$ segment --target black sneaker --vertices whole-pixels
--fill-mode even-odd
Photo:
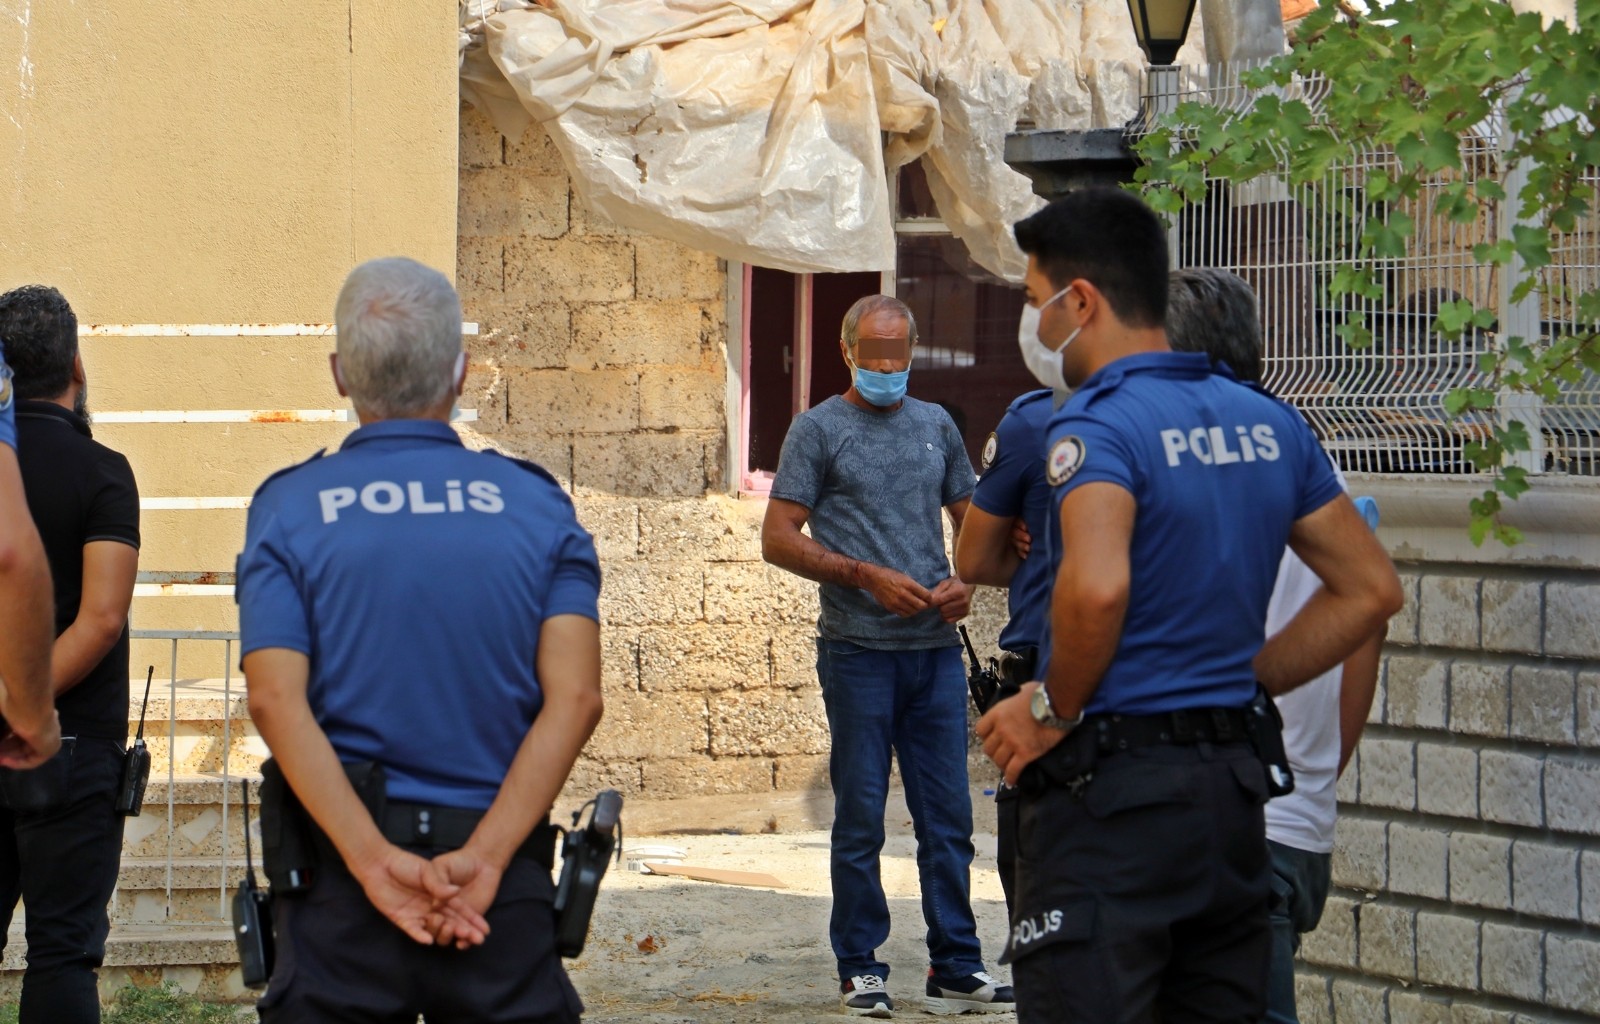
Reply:
[[[933,1014],[992,1013],[1011,1012],[1016,1009],[1015,998],[1012,986],[999,984],[985,972],[981,971],[964,977],[949,977],[938,975],[930,968],[926,986],[925,1010]]]
[[[874,975],[854,976],[841,986],[841,1004],[844,1014],[887,1019],[893,1017],[893,1002],[886,990],[884,979]]]

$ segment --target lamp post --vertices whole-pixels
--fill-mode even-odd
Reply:
[[[1136,36],[1150,63],[1147,78],[1150,91],[1149,101],[1142,106],[1137,120],[1144,126],[1176,109],[1181,91],[1181,68],[1173,63],[1186,37],[1195,5],[1195,0],[1127,0]],[[1180,260],[1178,227],[1175,220],[1168,230],[1170,266],[1177,268]]]
[[[1195,5],[1195,0],[1127,0],[1137,39],[1152,66],[1172,65],[1174,60],[1186,37]]]
[[[1130,180],[1138,162],[1126,145],[1130,128],[1135,135],[1157,115],[1177,107],[1182,70],[1171,64],[1186,37],[1197,0],[1127,0],[1131,19],[1139,45],[1151,64],[1148,76],[1150,95],[1128,126],[1093,129],[1041,131],[1021,130],[1008,136],[1005,150],[1007,162],[1033,179],[1035,191],[1050,199],[1087,185],[1114,185]]]

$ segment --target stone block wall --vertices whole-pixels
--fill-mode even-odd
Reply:
[[[1413,561],[1399,564],[1408,603],[1392,622],[1377,698],[1355,758],[1340,783],[1340,819],[1333,868],[1334,890],[1319,928],[1305,939],[1298,985],[1301,1014],[1306,1024],[1462,1024],[1600,1020],[1600,581],[1592,571]]]
[[[815,675],[816,586],[761,562],[759,532],[766,501],[736,498],[726,486],[727,346],[740,343],[726,321],[727,266],[712,256],[603,222],[573,195],[559,153],[537,124],[516,141],[503,139],[474,108],[461,108],[458,281],[466,318],[480,325],[470,344],[469,400],[481,417],[468,439],[544,465],[572,495],[581,521],[596,537],[602,564],[605,718],[568,784],[573,795],[608,786],[653,798],[826,786],[828,731]],[[996,636],[1004,597],[989,593],[974,638]]]

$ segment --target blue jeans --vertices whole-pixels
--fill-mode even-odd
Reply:
[[[1268,845],[1273,867],[1272,890],[1269,912],[1272,939],[1266,1024],[1298,1024],[1294,979],[1294,958],[1299,948],[1301,935],[1314,929],[1319,921],[1329,892],[1331,869],[1331,854],[1305,851],[1269,840]]]
[[[817,667],[831,732],[830,769],[835,800],[830,859],[833,902],[829,933],[841,981],[866,973],[886,978],[890,968],[875,955],[890,933],[890,916],[879,873],[892,750],[897,755],[915,831],[922,906],[931,965],[941,976],[965,976],[984,969],[970,901],[970,866],[974,856],[972,815],[967,769],[966,677],[958,647],[903,651],[869,649],[849,642],[819,638]]]

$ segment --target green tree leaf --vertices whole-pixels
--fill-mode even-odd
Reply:
[[[1586,374],[1600,374],[1600,291],[1589,272],[1597,198],[1592,168],[1600,165],[1600,142],[1593,114],[1600,106],[1600,0],[1580,0],[1575,19],[1546,25],[1538,13],[1519,14],[1501,0],[1387,0],[1365,16],[1347,16],[1328,2],[1300,23],[1292,51],[1242,76],[1247,89],[1262,90],[1253,107],[1231,94],[1228,108],[1184,113],[1182,132],[1140,141],[1155,205],[1169,211],[1175,197],[1199,203],[1211,179],[1237,184],[1269,176],[1309,189],[1316,205],[1306,243],[1312,265],[1329,269],[1320,279],[1343,343],[1364,348],[1390,321],[1362,313],[1391,308],[1401,294],[1448,291],[1433,302],[1434,329],[1454,352],[1477,376],[1459,377],[1441,400],[1449,417],[1492,429],[1462,441],[1462,456],[1476,469],[1493,476],[1493,486],[1472,504],[1471,537],[1515,544],[1522,534],[1503,521],[1501,503],[1525,492],[1533,478],[1507,459],[1530,448],[1534,438],[1523,424],[1501,420],[1501,396],[1520,393],[1559,403]],[[1542,319],[1581,325],[1551,338],[1487,338],[1511,319],[1496,301],[1469,298],[1488,282],[1491,295],[1538,302]]]

